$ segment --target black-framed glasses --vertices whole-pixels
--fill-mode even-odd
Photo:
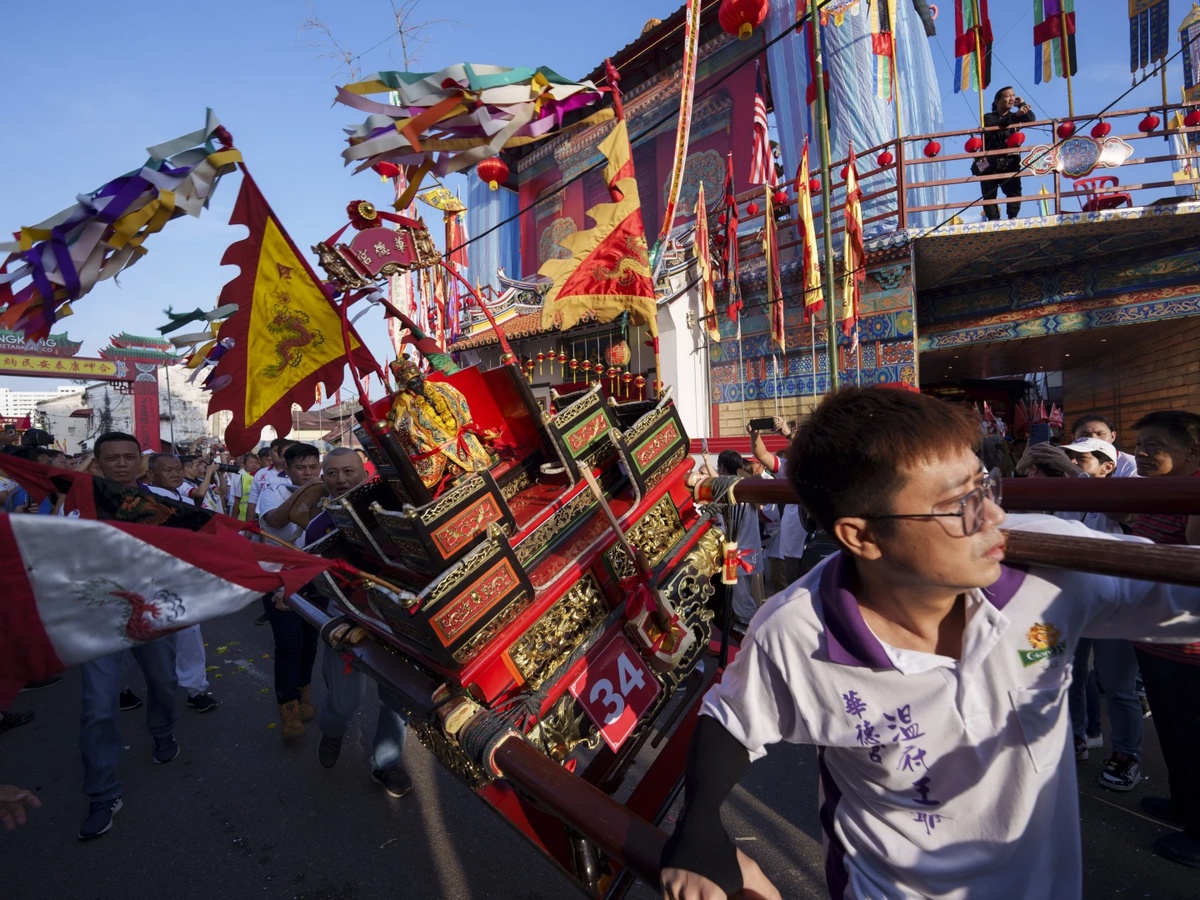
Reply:
[[[997,505],[1001,504],[1001,471],[994,467],[984,478],[983,482],[976,488],[956,500],[948,501],[945,506],[957,505],[957,511],[939,512],[934,511],[920,514],[893,514],[865,515],[861,517],[870,520],[897,519],[960,518],[963,537],[974,535],[982,529],[985,521],[985,501],[989,500]]]

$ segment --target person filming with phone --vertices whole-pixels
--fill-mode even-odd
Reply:
[[[1034,121],[1035,115],[1028,103],[1018,96],[1010,85],[1000,89],[995,96],[992,111],[984,116],[984,124],[987,129],[983,134],[984,150],[991,151],[1010,149],[1009,140],[1018,130],[1017,125]],[[1021,167],[1019,152],[977,157],[971,168],[972,175],[981,176],[996,176],[1008,173],[1014,173],[1010,178],[993,178],[981,181],[982,197],[984,201],[995,201],[1001,188],[1010,200],[1007,204],[1007,217],[1012,220],[1018,217],[1021,203],[1010,199],[1022,195],[1021,179],[1018,174]],[[987,221],[998,221],[1000,217],[999,204],[988,204],[983,207]]]

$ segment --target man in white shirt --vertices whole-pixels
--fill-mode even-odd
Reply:
[[[316,710],[311,701],[311,678],[316,656],[317,632],[289,608],[281,594],[264,601],[265,615],[272,629],[275,645],[274,685],[281,718],[281,736],[286,742],[305,735],[304,723],[316,717]],[[302,544],[305,529],[291,520],[292,507],[301,489],[319,481],[321,473],[319,451],[313,445],[293,443],[284,452],[284,464],[287,480],[270,483],[261,493],[257,504],[259,521],[263,532],[294,544]]]
[[[287,448],[296,442],[281,438],[275,438],[268,447],[270,465],[261,467],[254,477],[250,488],[248,500],[248,520],[252,521],[258,519],[258,505],[262,492],[267,486],[276,481],[287,481],[284,456]]]
[[[781,896],[749,857],[740,852],[721,826],[719,808],[748,763],[778,741],[818,746],[827,885],[835,899],[858,898],[1079,897],[1082,882],[1078,798],[1065,699],[1072,651],[1080,637],[1127,637],[1180,642],[1200,637],[1200,590],[1047,568],[1006,568],[998,481],[986,474],[973,450],[980,440],[978,425],[965,411],[927,396],[889,388],[846,388],[825,398],[797,432],[786,472],[806,509],[844,548],[758,610],[737,656],[705,698],[685,772],[686,805],[663,855],[662,887],[670,900],[716,897],[745,888],[771,900]],[[1051,528],[1071,532],[1079,524],[1038,517]]]

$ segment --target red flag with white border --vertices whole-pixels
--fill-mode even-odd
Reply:
[[[0,709],[6,708],[24,683],[45,679],[70,666],[104,656],[241,609],[279,588],[291,594],[332,566],[334,562],[297,551],[248,541],[231,531],[182,533],[177,529],[60,516],[0,515],[0,565],[7,574],[5,600],[0,605]]]

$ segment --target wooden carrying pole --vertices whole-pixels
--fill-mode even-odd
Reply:
[[[1193,549],[1096,538],[1073,537],[1007,530],[1006,560],[1010,563],[1072,569],[1114,576],[1200,586],[1200,553]],[[1117,513],[1148,512],[1183,515],[1200,514],[1200,480],[1171,478],[1142,479],[1008,478],[1002,481],[1003,506],[1010,511],[1064,511]],[[795,503],[798,499],[787,480],[749,478],[737,481],[736,492],[739,502],[760,503]],[[712,500],[712,479],[702,479],[692,487],[698,501]]]

